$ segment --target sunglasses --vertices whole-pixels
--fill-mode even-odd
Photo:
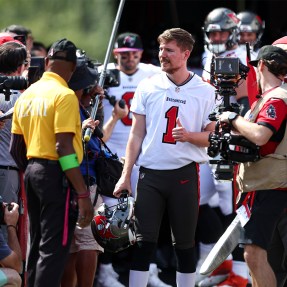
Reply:
[[[138,59],[140,56],[138,52],[122,52],[120,53],[119,53],[121,57],[121,59],[125,60],[127,59],[132,55],[134,59]]]

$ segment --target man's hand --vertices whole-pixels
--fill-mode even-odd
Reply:
[[[123,190],[127,190],[130,197],[131,193],[132,194],[131,190],[131,186],[130,179],[129,179],[122,175],[118,182],[117,183],[114,190],[113,195],[118,198],[120,197]]]
[[[10,225],[17,226],[18,218],[19,218],[19,214],[18,209],[19,209],[19,205],[13,202],[9,205],[13,208],[12,209],[8,208],[8,204],[5,204],[4,221],[7,225]]]
[[[92,128],[91,129],[93,132],[98,125],[99,125],[100,121],[98,120],[94,120],[91,118],[89,118],[87,119],[82,122],[82,129],[88,128]]]
[[[223,112],[223,113],[219,115],[219,120],[220,122],[229,123],[229,119],[228,118],[231,113],[230,111],[227,111]]]
[[[91,223],[92,220],[94,215],[93,208],[90,197],[86,197],[88,198],[79,198],[78,200],[79,212],[79,216],[78,221],[77,223],[79,227],[83,228],[87,226]]]
[[[121,108],[119,105],[119,101],[116,101],[116,103],[113,109],[112,113],[113,117],[117,119],[118,120],[123,118],[127,116],[129,112],[128,106],[125,104],[124,108]]]
[[[188,134],[189,134],[186,130],[182,125],[178,117],[176,122],[177,124],[177,125],[172,131],[172,135],[175,140],[180,142],[184,142],[188,141]]]

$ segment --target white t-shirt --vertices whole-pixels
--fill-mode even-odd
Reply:
[[[155,66],[150,64],[139,63],[137,72],[132,75],[128,75],[120,71],[120,86],[111,88],[110,87],[107,91],[110,96],[115,96],[116,100],[124,99],[129,107],[130,107],[136,89],[140,81],[147,77],[149,77],[161,71],[160,67]],[[129,113],[128,116],[117,122],[115,127],[107,144],[112,151],[117,153],[120,158],[125,155],[126,146],[128,139],[131,127],[132,121],[131,113]],[[104,100],[104,123],[108,120],[112,114],[113,106],[107,101],[109,100]],[[109,69],[114,69],[115,65],[111,63],[108,66]]]
[[[137,88],[131,108],[131,112],[146,116],[146,130],[147,132],[143,141],[141,151],[137,161],[137,165],[159,170],[170,170],[179,168],[188,164],[193,161],[198,163],[207,161],[208,157],[206,153],[205,148],[199,147],[188,142],[175,142],[171,134],[172,130],[176,125],[177,116],[181,123],[186,130],[192,132],[201,132],[210,122],[208,116],[215,107],[215,98],[214,89],[210,84],[203,82],[199,76],[195,75],[185,84],[179,87],[169,80],[166,74],[163,72],[148,79],[142,81]]]

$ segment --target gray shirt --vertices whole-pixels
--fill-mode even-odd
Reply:
[[[10,166],[17,167],[16,163],[15,162],[11,156],[9,152],[10,141],[11,137],[11,131],[12,119],[6,119],[4,128],[0,130],[0,165],[5,166]],[[0,109],[4,112],[6,112],[13,107],[16,101],[19,97],[21,94],[19,91],[11,90],[11,93],[9,101],[5,101],[5,95],[1,93],[0,96]]]

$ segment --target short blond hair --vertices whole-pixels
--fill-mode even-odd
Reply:
[[[188,50],[191,52],[193,49],[195,41],[193,37],[190,33],[183,29],[179,28],[173,28],[166,30],[161,34],[159,35],[157,39],[159,44],[162,44],[160,43],[165,42],[176,41],[178,48],[179,46],[182,51]]]

